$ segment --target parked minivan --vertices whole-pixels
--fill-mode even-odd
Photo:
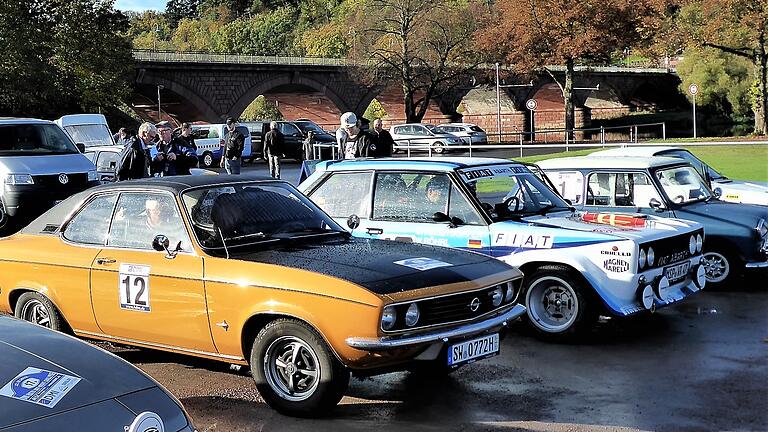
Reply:
[[[222,156],[222,149],[225,144],[228,131],[226,124],[207,124],[203,125],[192,125],[192,134],[194,138],[201,167],[210,168],[220,160]],[[251,134],[247,127],[241,124],[236,128],[245,138],[244,148],[242,158],[247,159],[252,158],[252,143]]]
[[[54,121],[57,124],[70,136],[75,143],[83,144],[86,148],[94,146],[108,146],[115,145],[112,134],[107,123],[105,116],[101,114],[73,114],[71,115],[66,115]]]
[[[44,120],[16,118],[0,118],[0,177],[2,184],[0,191],[0,234],[9,234],[20,220],[36,217],[57,203],[73,194],[99,184],[97,173],[94,164],[80,152],[70,137],[54,122]]]

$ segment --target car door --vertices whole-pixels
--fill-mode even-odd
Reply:
[[[91,275],[91,288],[92,304],[98,325],[104,335],[122,340],[205,352],[214,352],[208,320],[203,281],[203,260],[195,254],[174,196],[168,192],[123,192],[119,195],[112,219],[106,244],[93,261]],[[172,258],[165,252],[157,252],[151,247],[155,235],[165,235],[170,241],[170,249],[181,248]]]
[[[475,249],[481,252],[487,252],[490,244],[489,230],[483,219],[469,203],[461,190],[446,173],[421,173],[392,171],[394,172],[377,172],[375,176],[371,217],[360,221],[360,225],[352,231],[355,236],[446,246],[468,249]]]
[[[285,143],[284,152],[287,157],[292,157],[302,153],[303,145],[303,136],[300,130],[294,124],[283,122],[279,122],[278,127],[280,131],[284,136]]]
[[[662,196],[646,173],[642,172],[616,171],[598,171],[587,174],[587,189],[585,209],[597,212],[611,211],[615,212],[652,214],[665,217],[673,217],[672,212],[664,204],[659,211],[651,206],[651,202],[664,203]]]

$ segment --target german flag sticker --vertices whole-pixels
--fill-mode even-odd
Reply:
[[[471,248],[482,248],[482,241],[480,240],[469,239],[468,242],[468,247]]]

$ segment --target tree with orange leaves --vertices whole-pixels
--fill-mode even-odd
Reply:
[[[560,88],[564,100],[566,129],[573,129],[575,124],[573,97],[574,70],[577,64],[593,65],[606,64],[614,53],[650,41],[655,29],[662,21],[664,0],[516,0],[496,2],[492,11],[492,17],[476,35],[476,43],[485,52],[501,60],[511,63],[516,71],[528,74],[541,70],[546,71]],[[560,78],[552,69],[550,65],[559,65],[565,68],[564,78]]]

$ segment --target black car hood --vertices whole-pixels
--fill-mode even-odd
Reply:
[[[155,382],[124,361],[96,347],[76,339],[11,317],[0,315],[0,389],[10,383],[22,372],[31,367],[76,377],[82,379],[52,408],[5,396],[0,395],[0,429],[8,426],[67,411],[144,389],[155,387]]]
[[[382,295],[445,284],[465,282],[513,269],[509,265],[488,256],[441,247],[392,241],[351,238],[337,238],[332,240],[320,242],[299,242],[271,248],[263,251],[233,255],[233,259],[272,264],[306,270],[335,277],[355,283],[375,293]],[[424,270],[395,263],[414,258],[426,258],[450,265]]]
[[[709,222],[723,224],[723,230],[732,229],[734,225],[739,225],[750,230],[754,230],[760,218],[764,218],[768,223],[768,207],[764,206],[738,203],[726,202],[712,199],[708,202],[704,201],[684,205],[674,210],[676,217],[683,219],[689,219],[707,225]],[[712,229],[710,227],[705,227],[705,234]]]

